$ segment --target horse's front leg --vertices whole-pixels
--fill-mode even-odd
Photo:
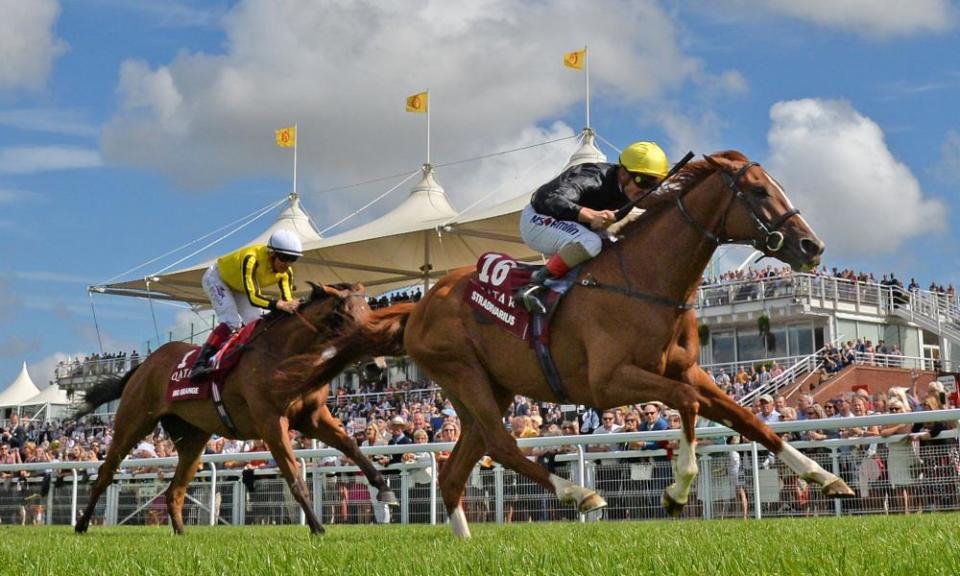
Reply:
[[[679,442],[679,448],[675,456],[677,465],[675,481],[664,490],[662,504],[668,513],[674,516],[679,515],[687,503],[692,485],[698,473],[698,467],[695,454],[696,444],[695,428],[697,413],[691,410],[680,410],[683,434]]]
[[[695,454],[695,427],[700,405],[700,396],[694,387],[685,382],[677,381],[643,369],[633,365],[622,365],[616,369],[609,379],[604,379],[604,384],[594,388],[602,408],[648,401],[660,401],[675,409],[680,413],[683,432],[677,455],[677,476],[674,482],[665,489],[662,498],[663,507],[672,515],[679,515],[688,500],[690,490],[698,472]]]

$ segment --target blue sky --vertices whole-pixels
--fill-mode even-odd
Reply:
[[[389,181],[336,191],[328,189],[416,169],[423,160],[423,117],[402,112],[404,96],[431,88],[432,160],[442,163],[573,135],[584,126],[583,75],[561,66],[562,53],[590,44],[592,125],[604,139],[620,147],[638,139],[655,139],[675,158],[685,151],[741,150],[775,175],[827,245],[826,264],[957,285],[956,183],[960,177],[960,76],[957,2],[942,0],[885,1],[881,11],[870,0],[781,0],[518,2],[505,0],[382,2],[311,0],[175,1],[93,0],[0,0],[0,186],[0,385],[14,378],[25,360],[36,383],[46,384],[58,359],[99,350],[87,285],[103,282],[284,197],[290,188],[290,155],[272,144],[272,130],[296,121],[301,126],[299,190],[316,223],[324,229],[397,183]],[[457,207],[489,194],[491,202],[522,194],[562,166],[574,144],[568,140],[525,152],[438,170],[438,177]],[[93,300],[106,351],[144,349],[145,341],[197,317],[180,308],[100,295]],[[402,200],[401,189],[332,233],[379,216]],[[255,225],[188,263],[197,263],[256,235]],[[125,276],[142,276],[172,262],[168,259]]]

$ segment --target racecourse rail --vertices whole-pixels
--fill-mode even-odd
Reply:
[[[747,500],[751,517],[813,515],[869,514],[922,509],[926,511],[960,509],[960,448],[956,428],[939,433],[934,442],[919,440],[919,434],[901,434],[884,438],[874,436],[818,441],[795,441],[791,443],[826,468],[845,478],[859,496],[850,500],[824,501],[813,486],[808,488],[756,443],[701,445],[697,450],[700,473],[684,517],[709,518],[744,515]],[[565,450],[552,456],[556,472],[577,483],[597,488],[610,504],[607,510],[585,516],[558,502],[553,494],[497,464],[486,470],[476,469],[466,492],[465,503],[474,521],[566,520],[583,522],[604,519],[637,519],[661,517],[660,492],[673,476],[664,450],[618,451],[614,445],[637,441],[674,441],[680,438],[679,430],[531,438],[517,441],[520,448]],[[269,452],[203,455],[203,469],[191,486],[184,518],[195,524],[303,523],[275,469],[258,469],[244,481],[242,471],[221,468],[217,464],[271,460]],[[90,486],[80,478],[93,475],[100,462],[49,462],[0,466],[0,473],[67,474],[63,482],[44,481],[35,475],[21,482],[9,479],[0,482],[0,523],[74,524]],[[396,520],[434,524],[446,521],[437,486],[437,452],[452,450],[451,442],[362,448],[367,455],[421,454],[419,462],[387,466],[390,482],[402,502]],[[296,451],[316,509],[324,522],[369,521],[369,501],[364,501],[365,485],[354,466],[323,465],[324,460],[341,454],[334,449],[325,448]],[[137,469],[173,466],[177,458],[124,459],[116,480],[96,512],[101,523],[111,525],[166,521],[162,494],[168,480],[156,473],[136,473]],[[960,422],[960,409],[775,423],[770,426],[778,434],[811,430],[834,430],[917,423]],[[738,435],[724,426],[698,427],[697,438],[707,440]],[[597,446],[612,446],[612,451],[589,451]],[[908,477],[899,468],[909,459]],[[740,478],[730,464],[739,460]],[[746,502],[738,499],[742,487]]]

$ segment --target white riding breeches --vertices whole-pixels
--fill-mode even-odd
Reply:
[[[202,288],[210,300],[219,321],[228,324],[234,330],[259,318],[266,311],[258,307],[252,305],[244,294],[234,291],[224,283],[220,276],[216,262],[205,272],[202,278]]]
[[[598,255],[602,248],[602,240],[598,234],[578,222],[562,220],[538,214],[529,203],[521,212],[520,229],[521,237],[527,245],[547,256],[551,256],[561,250],[564,246],[575,242],[581,245],[592,258]]]

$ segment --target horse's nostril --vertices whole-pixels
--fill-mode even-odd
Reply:
[[[806,255],[811,256],[819,256],[824,251],[824,246],[822,242],[811,238],[803,238],[800,242],[801,251]]]

